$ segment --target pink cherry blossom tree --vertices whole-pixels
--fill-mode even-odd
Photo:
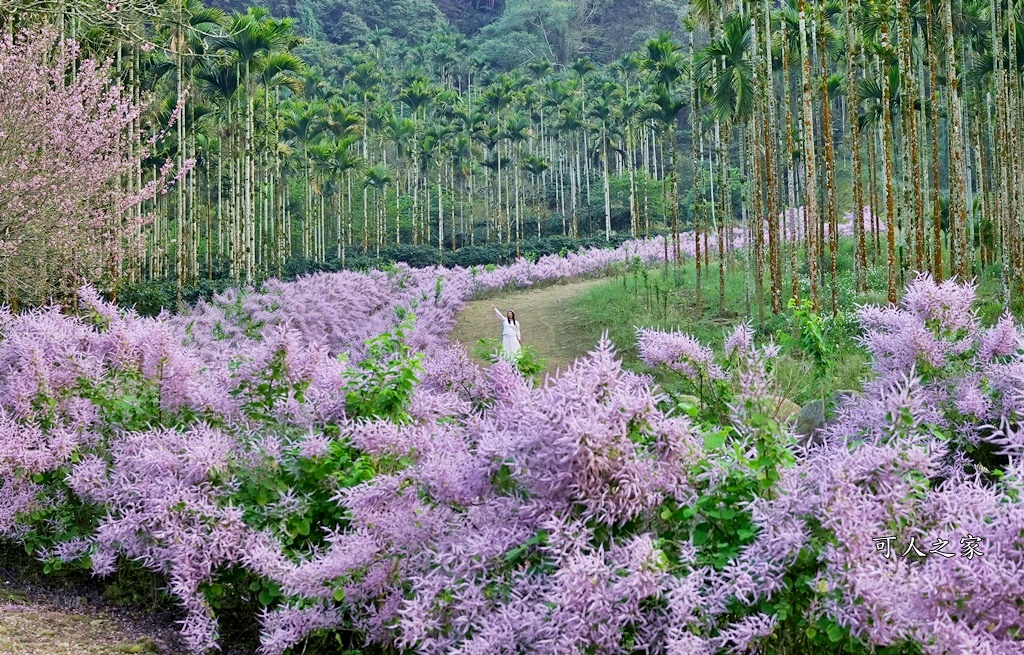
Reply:
[[[130,129],[141,111],[114,80],[106,63],[79,59],[78,45],[45,31],[6,35],[0,39],[0,293],[8,304],[36,304],[49,298],[74,298],[73,290],[86,281],[107,288],[119,277],[125,257],[136,256],[141,246],[140,226],[146,219],[138,203],[164,192],[172,182],[170,164],[143,187],[129,183],[148,149]]]

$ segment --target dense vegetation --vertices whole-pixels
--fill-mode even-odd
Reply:
[[[607,341],[556,379],[536,385],[504,361],[482,371],[445,338],[464,299],[512,285],[592,274],[635,260],[657,262],[663,244],[655,242],[485,271],[396,268],[389,272],[319,274],[252,293],[231,293],[175,319],[144,319],[118,310],[85,290],[82,317],[42,311],[3,317],[0,440],[0,530],[53,570],[81,566],[102,575],[137,564],[160,574],[185,611],[183,635],[196,654],[216,645],[220,617],[258,618],[261,653],[346,648],[368,652],[608,652],[1017,653],[1021,646],[1024,547],[1020,450],[1021,331],[1008,315],[984,329],[973,311],[973,287],[921,277],[911,284],[900,307],[863,306],[857,335],[871,363],[872,378],[841,400],[835,417],[805,450],[776,417],[785,381],[772,373],[780,346],[756,343],[749,325],[731,330],[720,357],[687,334],[640,329],[637,350],[645,363],[688,381],[701,397],[666,396],[645,377],[624,371]],[[231,632],[229,647],[255,637]]]
[[[9,0],[0,7],[0,320],[0,538],[42,562],[44,570],[156,576],[182,611],[182,636],[195,654],[230,646],[267,653],[634,653],[1019,654],[1024,646],[1024,430],[1024,332],[1011,313],[1024,286],[1022,67],[1024,24],[1009,0],[647,2],[573,0],[455,3],[405,0],[208,7],[195,0]],[[590,311],[611,335],[558,376],[541,380],[537,353],[479,368],[449,335],[465,302],[509,289],[615,274]]]
[[[907,270],[928,270],[937,278],[998,272],[1007,298],[1024,271],[1019,199],[1012,184],[1020,177],[1018,19],[1001,4],[959,2],[843,3],[694,3],[680,19],[685,32],[666,33],[606,63],[576,55],[587,51],[580,10],[591,5],[547,3],[570,28],[538,53],[530,3],[512,3],[471,41],[442,21],[431,34],[396,40],[377,28],[353,46],[313,48],[307,63],[295,54],[300,42],[292,22],[258,10],[228,15],[192,1],[164,5],[142,0],[104,7],[80,0],[71,4],[6,4],[2,20],[9,34],[40,24],[55,25],[84,44],[76,58],[111,56],[111,74],[143,111],[132,127],[136,143],[159,139],[122,183],[135,194],[170,161],[181,176],[170,192],[133,205],[133,220],[123,221],[121,239],[137,249],[102,271],[102,288],[113,289],[118,280],[173,279],[183,288],[203,277],[253,281],[280,274],[291,259],[339,262],[393,244],[433,245],[442,253],[466,244],[495,241],[517,243],[529,235],[695,230],[701,262],[711,266],[704,236],[729,234],[735,225],[750,233],[742,253],[757,300],[780,312],[786,296],[800,293],[782,280],[784,271],[808,276],[811,303],[836,296],[836,244],[844,222],[855,239],[856,284],[863,286],[868,258],[885,258],[892,301]],[[530,57],[507,72],[487,53],[504,48]],[[721,248],[719,276],[723,283],[729,255]],[[361,2],[362,12],[385,6]]]

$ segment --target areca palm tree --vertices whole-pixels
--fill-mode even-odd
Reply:
[[[396,188],[396,219],[395,244],[401,244],[401,223],[400,198],[397,187],[397,179],[403,178],[403,172],[410,150],[410,144],[415,132],[415,125],[412,119],[401,117],[392,113],[385,122],[384,129],[384,141],[394,146],[396,159],[394,166],[396,170],[395,178]]]
[[[755,104],[754,73],[750,55],[752,44],[749,19],[741,14],[736,14],[725,21],[721,35],[705,48],[696,63],[697,81],[708,90],[707,96],[715,119],[742,127],[752,116]],[[719,299],[720,309],[724,309],[725,282],[725,231],[726,216],[724,212],[719,227]],[[760,308],[761,298],[762,272],[759,267],[755,267],[756,294]],[[724,178],[721,187],[724,198],[729,186]],[[752,161],[747,161],[750,168],[754,167]],[[759,220],[757,235],[761,232]],[[751,235],[758,239],[751,228]],[[752,239],[752,243],[760,243]]]
[[[375,191],[373,197],[375,212],[375,222],[379,231],[386,222],[384,216],[385,208],[384,203],[380,202],[380,194],[390,185],[393,180],[390,168],[383,164],[377,164],[366,169],[363,183],[365,188],[371,188]],[[376,239],[377,243],[377,253],[379,256],[380,239]],[[364,234],[364,244],[367,242]],[[367,227],[364,224],[364,233]]]
[[[304,259],[311,255],[311,224],[313,212],[311,186],[311,171],[309,149],[318,135],[326,129],[327,105],[320,100],[310,102],[297,102],[285,111],[285,136],[298,146],[301,157],[299,164],[303,174],[305,191],[304,196],[304,207],[301,231],[301,252]],[[290,247],[288,255],[295,254]]]
[[[663,151],[668,153],[668,171],[663,180],[663,195],[664,205],[667,209],[672,236],[674,258],[678,264],[680,255],[678,239],[678,173],[676,163],[676,148],[675,129],[679,114],[686,105],[682,95],[663,85],[656,85],[651,95],[644,116],[657,121],[662,135]],[[668,262],[667,241],[666,241],[666,266]]]
[[[532,136],[531,121],[527,115],[519,112],[510,115],[506,118],[502,130],[502,137],[510,143],[510,166],[514,172],[518,166],[518,162],[521,146]],[[514,174],[515,214],[515,228],[516,250],[517,257],[520,256],[520,244],[522,236],[522,226],[520,201],[521,193],[521,176]],[[508,229],[511,233],[511,224]]]
[[[601,161],[604,198],[605,220],[605,236],[607,242],[611,236],[611,212],[610,189],[609,152],[616,149],[615,139],[618,135],[618,120],[619,104],[623,93],[617,84],[607,83],[602,86],[600,95],[594,100],[588,113],[595,123],[598,133],[597,149]]]
[[[819,255],[817,240],[818,211],[817,182],[813,112],[813,101],[811,87],[811,57],[807,36],[807,13],[805,0],[799,0],[798,8],[801,61],[803,145],[805,167],[806,191],[804,200],[808,249],[807,255],[810,265],[811,303],[814,309],[818,309],[818,287],[819,283],[818,270]]]
[[[883,136],[884,180],[886,209],[887,253],[887,293],[889,301],[895,303],[897,298],[896,226],[895,192],[893,184],[893,168],[894,150],[892,125],[893,105],[903,101],[900,97],[899,72],[895,65],[896,57],[889,40],[889,27],[887,21],[883,21],[880,28],[878,44],[869,44],[879,63],[879,80],[862,79],[860,86],[860,100],[867,103],[867,119],[875,121],[881,128]]]
[[[244,246],[238,273],[244,268],[246,280],[255,278],[256,248],[254,179],[255,175],[254,135],[254,102],[261,71],[265,68],[270,54],[276,51],[288,50],[297,45],[297,40],[292,31],[290,20],[273,20],[265,9],[250,9],[245,13],[232,16],[225,27],[225,36],[214,39],[212,49],[226,54],[240,82],[239,89],[243,94],[239,104],[244,104],[244,123],[242,143],[242,194],[238,202],[241,218],[240,239]]]
[[[398,99],[409,107],[413,115],[414,126],[413,141],[419,144],[419,127],[424,119],[425,108],[436,93],[436,89],[425,78],[415,78],[399,95]],[[412,237],[414,245],[419,242],[418,217],[418,191],[420,186],[418,181],[414,188],[413,196]],[[425,169],[418,158],[420,150],[417,148],[413,150],[414,156],[414,168],[422,173]]]
[[[303,61],[292,52],[270,52],[266,57],[261,75],[264,104],[264,119],[263,123],[264,139],[261,150],[263,213],[263,242],[260,249],[262,260],[261,272],[266,275],[275,265],[272,260],[281,252],[276,243],[285,229],[284,220],[284,202],[285,194],[281,191],[283,184],[280,152],[277,146],[283,130],[283,121],[280,115],[283,92],[298,96],[304,91],[302,76],[306,71]],[[275,114],[271,117],[270,104],[273,95]],[[282,262],[278,261],[276,267],[280,266]]]
[[[206,43],[197,35],[201,33],[218,34],[225,17],[224,11],[203,6],[198,0],[176,0],[168,12],[158,17],[167,21],[157,24],[157,30],[169,45],[169,57],[159,71],[159,75],[173,75],[176,106],[183,113],[174,119],[176,128],[175,151],[178,169],[185,170],[185,159],[194,157],[194,127],[199,122],[195,120],[195,107],[190,104],[186,112],[186,93],[197,65],[196,55],[202,55]],[[183,285],[195,278],[198,265],[191,244],[195,242],[194,205],[189,202],[188,191],[193,182],[191,177],[176,185],[174,208],[175,214],[175,236],[153,234],[156,239],[164,238],[173,245],[177,299],[180,305]]]
[[[524,172],[530,175],[536,186],[538,180],[550,167],[550,162],[536,155],[527,155],[520,161],[520,169]],[[538,239],[541,235],[541,213],[539,205],[537,201],[538,194],[534,191],[527,200],[528,205],[535,216]]]
[[[844,16],[846,59],[846,70],[845,74],[847,103],[847,120],[850,130],[850,146],[852,162],[852,186],[854,201],[853,215],[854,227],[855,253],[854,257],[856,290],[860,292],[866,288],[866,278],[867,258],[865,232],[863,221],[864,196],[863,191],[861,157],[860,116],[860,105],[857,90],[859,71],[859,57],[862,47],[858,40],[858,34],[855,22],[860,12],[860,0],[848,0],[844,5]],[[933,94],[938,92],[933,79]],[[933,124],[933,134],[937,134],[937,126]],[[938,152],[932,152],[936,157]],[[937,181],[932,182],[937,187]]]
[[[946,82],[948,91],[947,98],[947,112],[949,124],[948,167],[949,190],[951,255],[951,274],[966,278],[968,274],[965,177],[966,173],[964,162],[964,142],[960,102],[958,60],[952,10],[952,0],[941,0],[942,20],[942,29],[945,39]]]
[[[344,232],[346,224],[343,220],[343,207],[342,196],[346,181],[351,173],[360,170],[363,159],[353,151],[353,147],[360,139],[360,135],[351,133],[344,136],[323,139],[309,148],[309,152],[314,161],[314,169],[325,185],[333,191],[332,197],[333,203],[331,210],[335,219],[335,255],[340,261],[345,262],[345,247],[346,241]],[[351,231],[351,214],[348,214],[347,229]]]
[[[655,120],[659,125],[662,133],[663,151],[669,154],[669,172],[667,178],[668,187],[663,186],[663,194],[666,208],[670,216],[674,256],[677,263],[680,257],[678,238],[678,173],[676,165],[676,143],[675,132],[678,116],[685,105],[685,101],[677,89],[685,71],[685,61],[677,44],[672,41],[670,35],[663,33],[657,39],[647,42],[647,57],[645,61],[645,67],[649,72],[654,85],[645,117]],[[668,261],[667,242],[666,243],[666,266]]]

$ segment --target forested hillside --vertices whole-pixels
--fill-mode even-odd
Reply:
[[[337,44],[369,41],[376,30],[412,44],[424,42],[428,34],[446,25],[469,37],[477,37],[483,60],[498,68],[510,68],[540,57],[566,64],[583,55],[607,62],[625,52],[636,48],[662,30],[679,28],[679,16],[686,3],[682,0],[478,0],[382,0],[376,3],[357,0],[214,0],[209,4],[230,11],[244,11],[250,7],[268,7],[274,16],[295,18],[298,32],[311,38]]]
[[[69,250],[67,261],[41,276],[31,247],[42,242],[71,243],[18,194],[7,205],[16,217],[6,297],[37,302],[49,276],[97,281],[112,291],[126,284],[173,280],[178,295],[201,280],[248,282],[310,270],[372,264],[383,256],[416,263],[480,263],[581,245],[579,239],[668,234],[675,262],[690,248],[696,257],[697,307],[702,308],[701,279],[718,273],[718,307],[723,308],[727,271],[744,266],[752,304],[780,312],[786,295],[838,307],[843,269],[853,269],[856,289],[866,288],[868,266],[884,262],[888,297],[894,301],[909,272],[927,270],[937,278],[998,273],[1006,300],[1024,279],[1021,199],[1013,190],[1024,177],[1018,16],[976,4],[789,3],[693,4],[677,18],[678,29],[645,40],[629,32],[630,16],[653,31],[643,14],[656,5],[515,1],[471,38],[455,30],[435,4],[414,0],[337,4],[332,10],[360,16],[333,20],[331,26],[364,32],[356,44],[303,39],[299,25],[314,13],[312,5],[277,6],[289,19],[260,8],[230,14],[189,0],[172,7],[134,0],[122,6],[79,0],[67,6],[18,0],[0,16],[9,32],[49,23],[80,44],[69,60],[123,85],[133,148],[119,150],[135,173],[121,178],[132,220],[111,218],[103,243]],[[16,117],[34,103],[49,106],[38,84],[7,91],[3,116]],[[45,114],[36,112],[4,129],[23,140],[11,152],[46,150],[22,124]],[[15,159],[5,187],[25,187],[18,171],[35,163]],[[55,206],[46,177],[35,176],[32,191]],[[605,61],[617,47],[612,35],[640,45]],[[844,263],[839,242],[848,233],[852,258]],[[657,4],[666,17],[678,7]],[[55,213],[73,224],[76,213]],[[81,253],[97,253],[85,267]]]

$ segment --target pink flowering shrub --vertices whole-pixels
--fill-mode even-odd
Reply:
[[[862,341],[872,357],[876,377],[865,382],[863,393],[843,406],[822,447],[779,459],[778,480],[756,494],[731,480],[742,467],[777,458],[761,445],[774,430],[765,406],[750,405],[749,400],[770,397],[759,358],[772,356],[770,346],[738,363],[733,357],[750,343],[740,329],[726,340],[731,356],[725,374],[732,412],[728,435],[706,443],[732,445],[734,453],[709,461],[708,475],[719,478],[710,493],[699,495],[695,507],[676,510],[677,518],[703,510],[707,517],[731,516],[738,510],[748,512],[757,535],[743,545],[749,526],[735,525],[730,536],[711,520],[698,539],[705,545],[717,537],[729,561],[711,562],[721,579],[711,587],[732,613],[758,612],[777,620],[764,643],[816,653],[838,645],[851,651],[863,644],[928,653],[1015,653],[1024,648],[1021,570],[1024,564],[1024,509],[1021,505],[1020,414],[1017,404],[1022,357],[1021,332],[1006,315],[992,328],[983,331],[971,309],[975,287],[951,281],[940,285],[922,276],[911,284],[900,307],[861,309]],[[664,364],[694,378],[717,364],[700,345],[683,335],[641,331],[639,349],[649,364]],[[748,580],[746,593],[728,599],[723,581]],[[729,549],[739,543],[743,547],[735,556]],[[725,513],[720,503],[732,499]]]
[[[446,338],[460,305],[492,284],[473,271],[414,270],[399,266],[383,273],[321,275],[226,295],[182,317],[147,319],[116,309],[84,290],[80,318],[49,310],[0,315],[0,533],[52,567],[78,565],[104,576],[131,560],[161,575],[184,611],[183,633],[193,652],[206,652],[223,640],[218,617],[240,599],[259,608],[260,652],[274,654],[333,633],[348,647],[423,653],[634,653],[816,652],[1019,653],[1023,645],[1024,467],[1021,463],[1021,333],[1009,316],[984,330],[971,312],[972,286],[917,279],[899,308],[861,308],[862,340],[876,372],[827,429],[822,446],[803,450],[775,416],[774,344],[757,344],[750,326],[740,325],[726,338],[723,358],[686,335],[641,329],[638,346],[644,361],[705,382],[720,404],[710,413],[663,392],[649,377],[625,370],[606,341],[559,375],[535,386],[504,361],[482,370]],[[522,280],[541,280],[539,269],[521,263]]]
[[[55,293],[69,298],[84,281],[107,282],[119,272],[123,259],[136,256],[141,246],[140,221],[146,218],[132,210],[137,204],[165,190],[172,182],[169,164],[140,190],[124,191],[123,180],[134,177],[137,165],[151,155],[151,148],[129,140],[140,112],[102,63],[80,57],[78,44],[49,31],[5,33],[0,38],[0,166],[0,284],[6,300],[36,305]],[[183,175],[193,163],[189,160],[177,176]]]

